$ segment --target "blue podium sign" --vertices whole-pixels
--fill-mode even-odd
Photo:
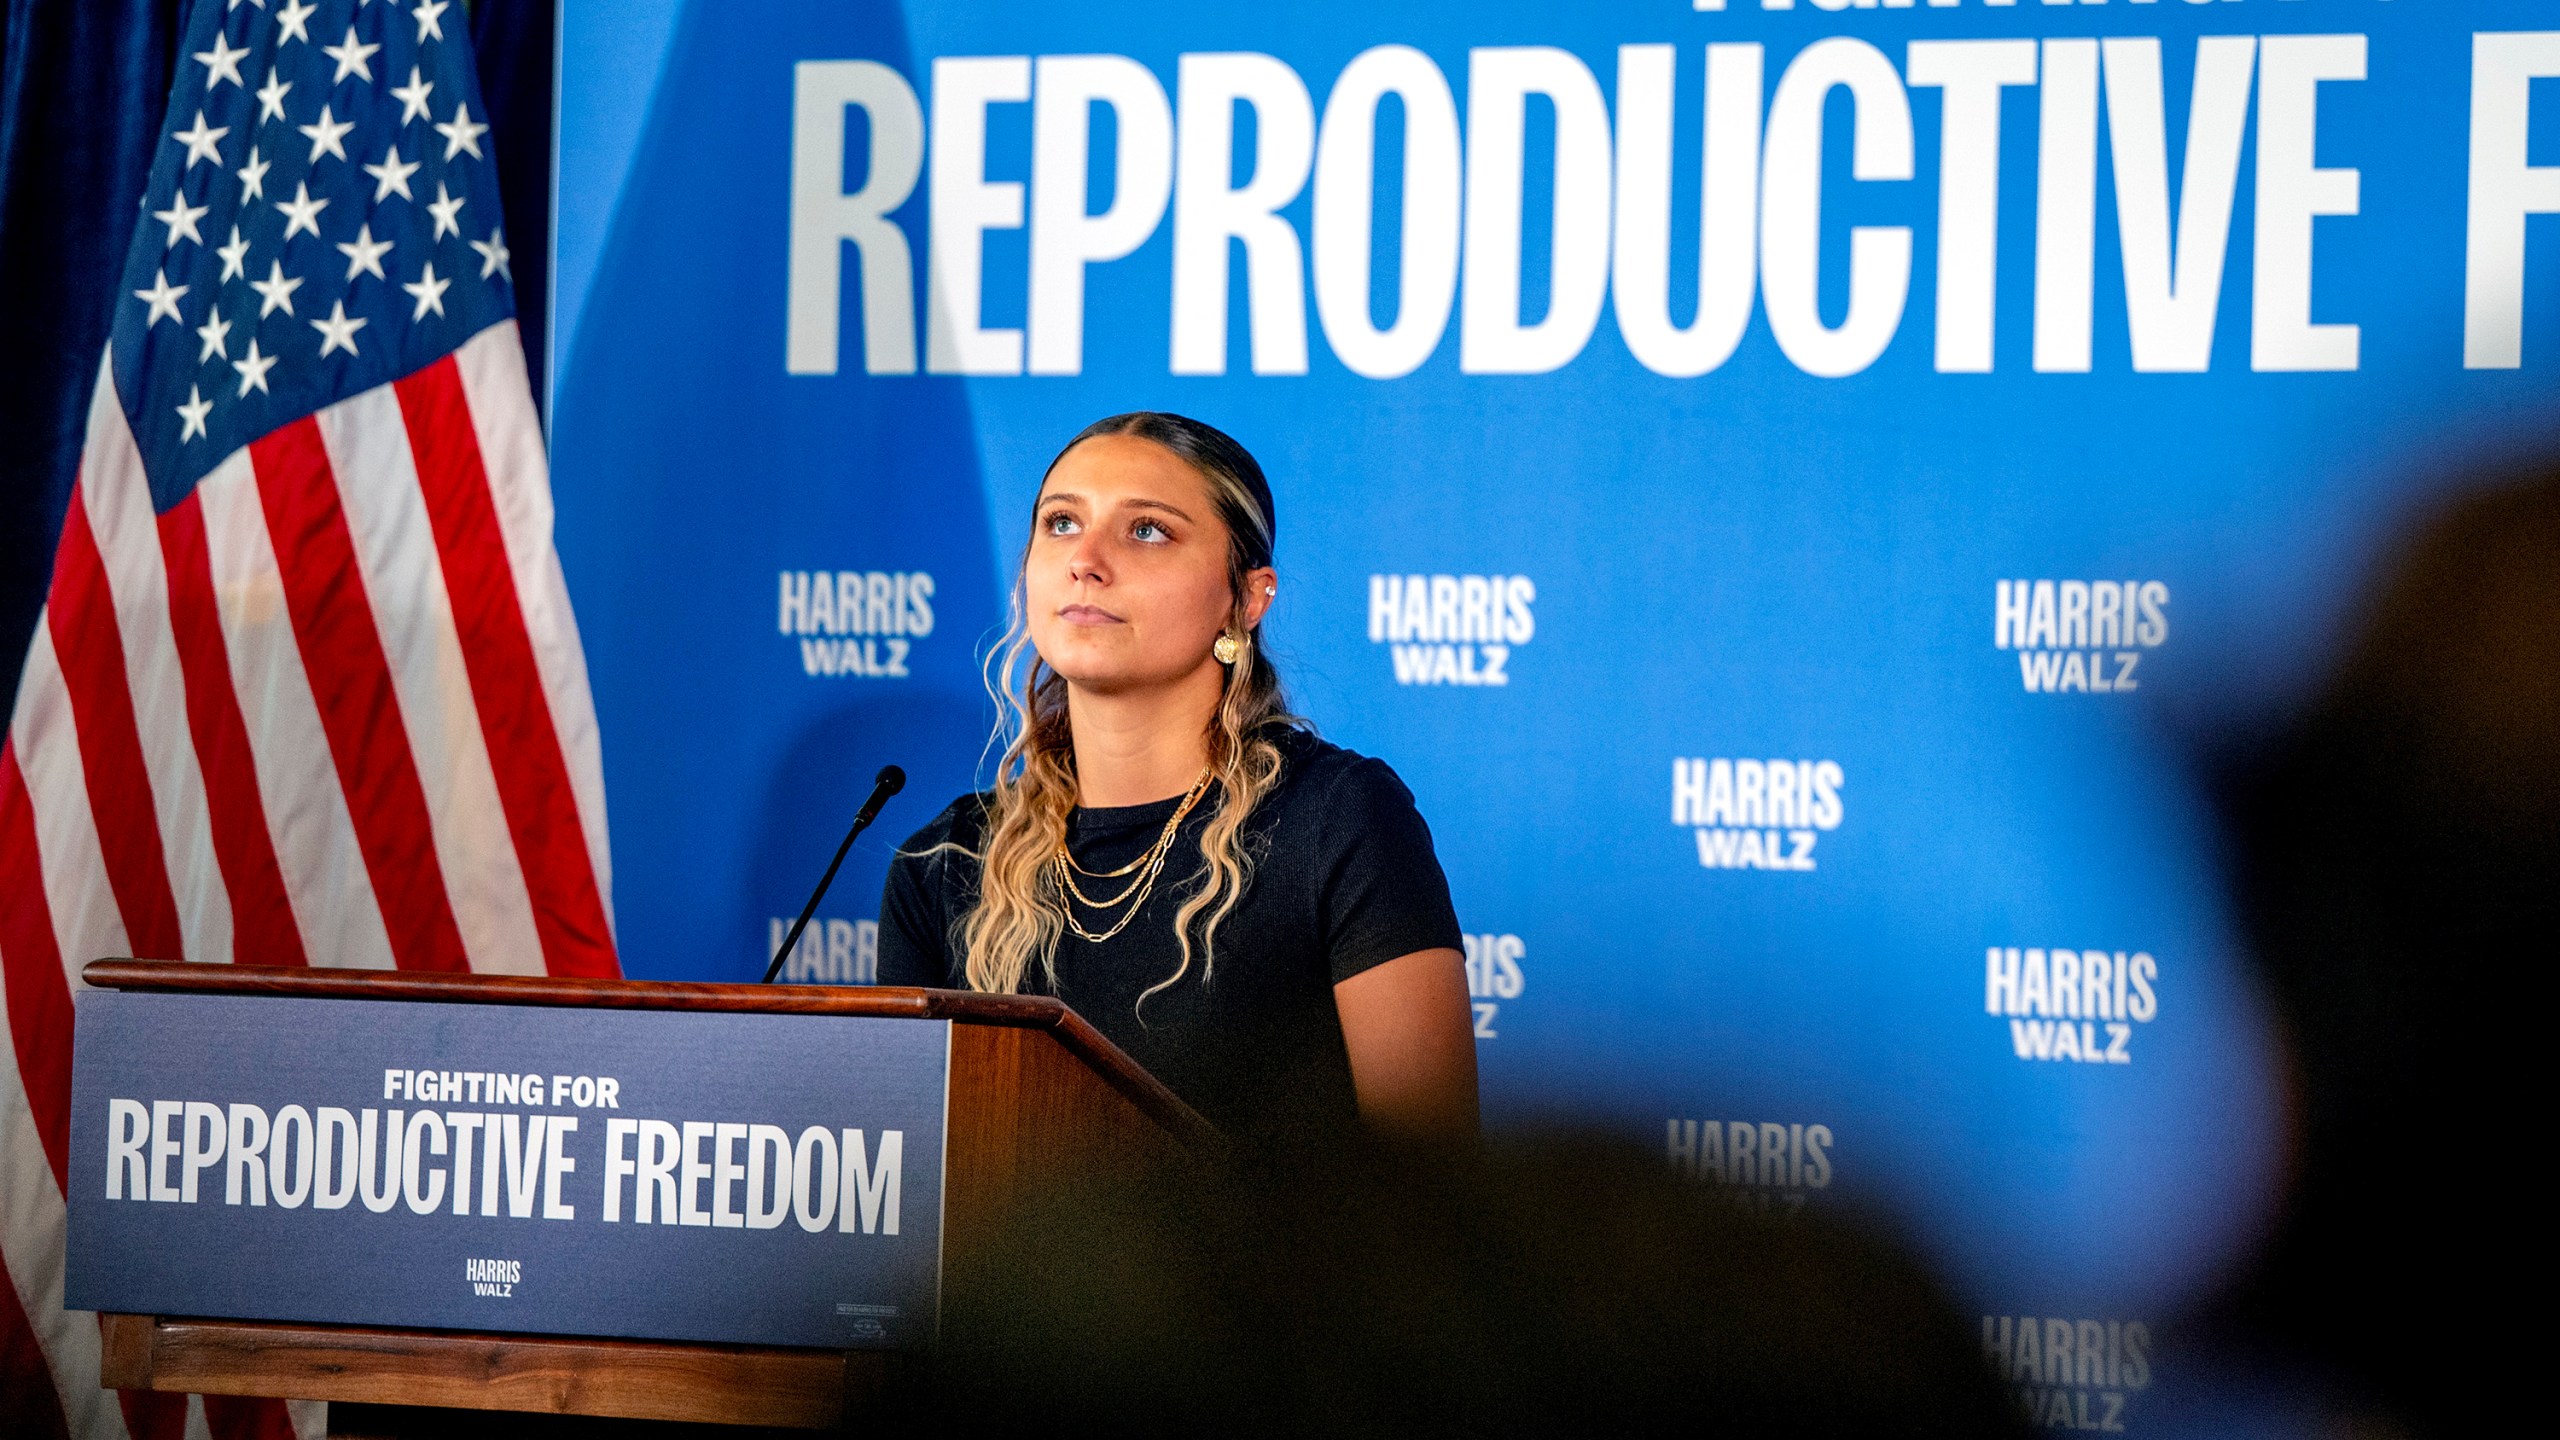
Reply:
[[[76,1002],[67,1305],[86,1310],[838,1348],[886,1348],[927,1342],[937,1325],[949,1021],[87,991]]]

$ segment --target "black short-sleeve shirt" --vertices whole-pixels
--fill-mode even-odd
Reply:
[[[1246,822],[1244,839],[1257,857],[1247,890],[1216,933],[1213,963],[1204,972],[1198,954],[1180,980],[1143,1000],[1143,993],[1177,972],[1174,912],[1206,878],[1198,840],[1220,795],[1214,786],[1183,823],[1153,889],[1127,927],[1103,943],[1062,934],[1053,991],[1036,964],[1023,982],[1028,993],[1055,994],[1223,1129],[1241,1137],[1314,1135],[1347,1126],[1356,1118],[1355,1097],[1332,985],[1416,950],[1459,947],[1460,931],[1429,832],[1407,789],[1387,765],[1290,728],[1275,737],[1283,754],[1282,774]],[[878,977],[881,984],[966,988],[957,931],[977,899],[979,865],[944,842],[973,851],[983,848],[985,794],[962,796],[907,841],[890,867],[882,903]],[[1068,845],[1079,867],[1094,872],[1113,870],[1147,851],[1180,804],[1177,797],[1138,806],[1076,809],[1069,818]],[[1076,907],[1087,930],[1105,933],[1126,911]],[[1089,896],[1115,896],[1129,881],[1078,879]]]

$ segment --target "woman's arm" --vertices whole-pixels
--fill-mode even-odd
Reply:
[[[1362,1119],[1378,1132],[1411,1139],[1472,1141],[1478,1129],[1477,1072],[1471,1009],[1460,951],[1438,948],[1414,952],[1374,966],[1336,984],[1334,990]]]

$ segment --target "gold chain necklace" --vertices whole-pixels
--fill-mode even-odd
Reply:
[[[1068,872],[1092,879],[1109,879],[1129,875],[1149,866],[1168,848],[1182,820],[1202,796],[1212,777],[1210,770],[1206,767],[1154,844],[1136,859],[1121,867],[1107,872],[1090,871],[1077,864],[1062,838],[1056,857],[1063,861]],[[1117,904],[1131,892],[1125,888],[1121,896],[1105,901],[1094,901],[1075,890],[1076,897],[1092,908],[1105,908]]]
[[[1129,875],[1145,867],[1159,848],[1168,843],[1183,816],[1205,790],[1212,776],[1211,770],[1204,766],[1202,774],[1155,845],[1127,864],[1109,871],[1090,871],[1076,862],[1062,840],[1058,853],[1071,871],[1091,879],[1109,879]],[[1116,904],[1117,900],[1099,903],[1103,905]],[[1097,902],[1086,901],[1090,906]]]
[[[1213,773],[1206,767],[1149,849],[1136,860],[1116,870],[1102,874],[1084,870],[1076,864],[1062,837],[1052,862],[1061,885],[1060,907],[1068,928],[1080,938],[1098,944],[1119,934],[1141,910],[1166,859],[1181,823],[1205,793]],[[1134,872],[1137,877],[1117,896],[1099,901],[1085,895],[1075,883],[1075,875],[1082,872],[1089,878],[1114,878]],[[1075,915],[1071,900],[1093,910],[1109,910],[1126,903],[1129,907],[1119,920],[1100,933],[1087,929]]]

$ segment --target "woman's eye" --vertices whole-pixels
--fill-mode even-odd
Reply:
[[[1149,543],[1162,543],[1170,540],[1172,536],[1158,521],[1151,519],[1141,519],[1134,524],[1130,532],[1133,538]]]
[[[1042,521],[1044,532],[1054,536],[1076,533],[1077,523],[1072,515],[1062,511],[1050,514]]]

